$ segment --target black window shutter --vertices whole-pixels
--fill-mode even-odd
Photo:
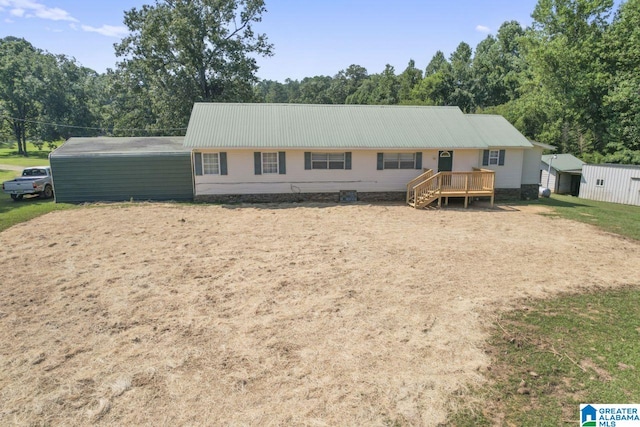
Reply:
[[[482,165],[484,166],[488,166],[489,162],[489,150],[484,150],[483,153],[483,158]]]
[[[203,174],[202,167],[202,153],[200,153],[196,152],[195,154],[194,152],[194,165],[195,173],[198,177],[199,176]]]
[[[260,152],[254,152],[254,171],[255,175],[261,175],[262,173],[262,157]]]
[[[384,168],[384,157],[383,153],[377,153],[377,170],[383,170]]]
[[[422,152],[416,152],[416,157],[415,168],[418,169],[422,169]]]
[[[279,165],[279,174],[286,174],[286,153],[284,152],[279,152],[278,155],[279,161],[278,159]]]
[[[311,153],[309,152],[305,152],[304,154],[305,170],[310,170],[311,168]]]
[[[500,166],[504,166],[505,162],[505,150],[500,150],[499,153],[499,158],[498,165]]]
[[[220,174],[222,175],[226,175],[228,174],[227,163],[227,153],[225,152],[221,152],[219,153],[220,159],[219,157],[220,167]]]
[[[345,169],[350,170],[352,167],[352,153],[350,152],[346,152],[345,155]]]

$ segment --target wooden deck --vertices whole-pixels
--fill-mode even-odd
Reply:
[[[495,175],[494,171],[474,168],[472,172],[441,172],[435,173],[431,170],[426,171],[418,177],[407,184],[407,203],[415,208],[424,208],[437,200],[438,206],[442,205],[443,198],[447,205],[449,197],[460,197],[464,198],[464,207],[467,208],[471,198],[476,197],[490,197],[492,207],[494,203],[494,197]]]

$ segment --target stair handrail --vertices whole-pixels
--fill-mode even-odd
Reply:
[[[418,201],[421,196],[431,191],[438,195],[441,191],[441,173],[436,173],[423,181],[412,187],[412,189],[414,204],[417,208]]]
[[[407,189],[406,202],[409,203],[410,199],[413,194],[414,186],[423,181],[430,178],[433,174],[433,170],[431,169],[427,169],[429,170],[425,170],[422,174],[410,181],[407,185]]]

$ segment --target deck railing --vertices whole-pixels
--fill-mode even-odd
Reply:
[[[448,197],[465,197],[465,206],[466,208],[470,197],[483,196],[490,196],[492,205],[493,205],[495,178],[495,172],[490,170],[474,168],[473,172],[440,172],[435,174],[430,170],[424,173],[410,182],[407,187],[407,203],[413,202],[414,207],[418,207],[418,200],[426,200],[422,197],[430,193],[429,199],[432,201],[437,198],[440,204],[443,197],[448,200]]]
[[[483,191],[493,191],[494,185],[494,177],[495,175],[493,171],[481,170],[483,171],[463,172],[440,172],[439,174],[442,178],[442,188],[443,192],[463,192],[470,191],[474,192]]]
[[[429,169],[425,170],[422,174],[410,181],[407,185],[407,195],[406,202],[409,203],[412,194],[415,186],[431,177],[434,173],[433,170]]]

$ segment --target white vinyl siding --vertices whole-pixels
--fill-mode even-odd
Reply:
[[[543,149],[539,147],[535,146],[532,149],[524,150],[522,175],[521,182],[523,184],[541,184],[541,170],[540,166],[542,153]]]
[[[219,153],[202,153],[202,170],[204,175],[219,175],[220,173]]]
[[[495,172],[495,188],[521,188],[521,184],[524,159],[524,149],[518,148],[505,148],[504,166],[489,164],[491,165],[479,166],[482,168],[496,171]],[[480,149],[480,155],[479,164],[482,165],[482,157],[483,151]],[[464,169],[455,169],[459,171]]]
[[[354,190],[360,192],[405,192],[407,183],[422,173],[424,169],[437,170],[438,150],[421,151],[423,162],[421,170],[411,169],[391,169],[382,174],[376,167],[379,150],[354,150],[351,155],[351,169],[335,169],[330,171],[326,169],[305,169],[305,150],[286,150],[287,175],[277,174],[254,175],[254,150],[231,150],[227,152],[228,175],[206,175],[194,177],[196,195],[219,194],[259,194],[337,192],[341,190]],[[523,149],[507,149],[505,166],[484,166],[496,171],[496,188],[520,188],[523,158]],[[453,153],[453,171],[470,171],[475,167],[482,167],[483,149],[455,149]],[[343,158],[344,152],[334,152],[338,154]]]
[[[422,170],[411,169],[391,170],[381,175],[376,168],[377,154],[375,150],[352,151],[352,169],[316,169],[306,170],[304,150],[286,150],[287,166],[286,175],[278,174],[269,174],[255,175],[254,164],[254,152],[250,150],[229,150],[226,155],[230,175],[209,175],[195,176],[195,195],[220,194],[257,194],[338,192],[342,190],[354,190],[360,192],[406,191],[406,186],[409,181],[421,174]],[[477,149],[472,156],[477,159]],[[342,157],[345,153],[339,152]]]

